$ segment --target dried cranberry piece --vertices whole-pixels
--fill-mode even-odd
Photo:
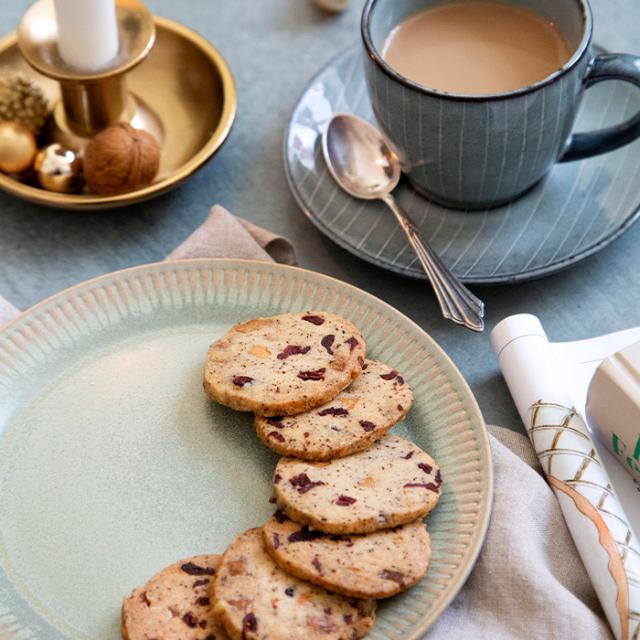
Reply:
[[[193,628],[197,627],[200,622],[197,617],[194,616],[192,612],[188,612],[182,616],[182,620],[188,627]]]
[[[380,377],[385,380],[391,380],[395,379],[398,375],[398,372],[395,370],[393,370],[386,374],[381,374]]]
[[[316,370],[300,371],[297,375],[297,377],[303,380],[313,380],[315,381],[324,380],[324,377],[326,370],[324,367]]]
[[[301,494],[303,494],[309,491],[315,487],[320,486],[325,484],[324,482],[320,481],[315,482],[311,481],[307,474],[301,473],[289,479],[290,484]]]
[[[289,535],[287,539],[291,543],[301,542],[314,540],[323,537],[324,534],[321,532],[309,529],[307,525],[304,525],[300,530],[296,531]]]
[[[283,511],[279,509],[274,513],[274,518],[277,522],[281,524],[284,523],[287,518]]]
[[[279,534],[275,533],[274,533],[272,537],[274,550],[275,549],[278,549],[280,545],[280,539]]]
[[[404,409],[402,405],[400,404],[398,404],[397,407],[398,410],[402,412]]]
[[[242,388],[243,387],[247,384],[248,384],[254,381],[254,379],[250,377],[246,376],[234,376],[232,381],[234,385]]]
[[[353,618],[352,614],[344,614],[343,617],[344,622],[347,624],[351,624],[353,619]]]
[[[306,315],[302,317],[302,319],[308,322],[317,326],[324,324],[325,320],[324,318],[318,315]]]
[[[442,483],[441,474],[440,475],[440,470],[438,469],[434,477],[435,482],[439,487]]]
[[[348,496],[344,495],[340,495],[335,502],[336,505],[341,506],[349,506],[353,504],[357,501],[355,498]]]
[[[335,339],[335,335],[331,334],[324,336],[321,340],[321,344],[326,350],[330,355],[333,355],[332,345],[333,345]]]
[[[204,596],[202,597],[201,597],[196,600],[196,604],[199,606],[208,606],[210,605],[210,601],[209,597]]]
[[[271,504],[276,504],[277,501],[276,500],[275,496],[271,496],[268,501]]]
[[[408,483],[402,486],[405,488],[424,488],[431,491],[436,492],[438,491],[438,486],[433,483]]]
[[[254,614],[250,612],[245,615],[242,622],[242,640],[246,640],[246,632],[253,632],[257,631],[258,625],[257,620]]]
[[[349,415],[349,411],[344,408],[339,408],[332,407],[325,409],[318,412],[318,416],[324,416],[331,415],[337,417],[343,417]]]
[[[395,582],[401,585],[404,583],[404,575],[402,572],[393,570],[384,569],[379,572],[380,577],[385,580],[390,580]]]
[[[274,475],[273,482],[274,484],[278,484],[282,478],[281,474],[277,473]]]
[[[419,463],[417,466],[427,474],[429,474],[432,472],[433,468],[432,466],[425,463]]]
[[[294,591],[293,587],[289,587],[285,589],[285,594],[289,597],[293,597],[294,595]]]
[[[322,566],[318,557],[316,556],[315,556],[312,562],[313,567],[315,568],[318,573],[322,573],[323,571]]]
[[[275,417],[271,417],[267,418],[267,422],[272,426],[282,429],[286,428],[286,425],[282,422],[283,418],[283,416],[273,416]]]
[[[267,437],[272,438],[277,441],[281,443],[285,443],[285,438],[279,433],[277,431],[273,431],[269,433],[268,433]]]
[[[369,432],[373,431],[376,427],[376,425],[370,421],[362,420],[358,422],[364,430],[365,432]]]
[[[207,577],[206,579],[197,580],[192,584],[192,588],[195,589],[202,586],[206,586],[209,585],[210,581]]]
[[[358,345],[359,344],[356,338],[352,336],[345,341],[345,343],[349,345],[350,349],[350,351],[353,351]]]
[[[189,562],[181,565],[181,570],[190,575],[196,575],[200,576],[205,575],[215,575],[215,569],[211,568],[207,568],[201,567],[193,563]]]
[[[406,460],[411,459],[415,452],[416,451],[412,450],[409,452],[404,456],[401,457]]]
[[[304,347],[297,345],[287,345],[283,351],[276,356],[280,360],[284,360],[291,356],[296,355],[307,354],[310,350],[310,346],[304,346]]]

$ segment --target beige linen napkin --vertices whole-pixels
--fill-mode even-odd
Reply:
[[[485,544],[477,564],[461,592],[424,638],[428,640],[559,640],[570,639],[609,640],[613,637],[608,628],[591,584],[573,543],[554,495],[544,479],[529,440],[523,435],[498,427],[489,427],[495,475],[495,493],[492,517]],[[295,252],[288,241],[231,215],[221,207],[215,205],[204,224],[169,255],[169,259],[204,257],[222,257],[273,260],[287,264],[296,264]],[[18,311],[0,298],[0,323]]]
[[[18,308],[16,308],[3,298],[0,295],[0,326],[19,314]]]

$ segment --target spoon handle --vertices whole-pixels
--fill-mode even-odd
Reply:
[[[475,331],[484,331],[484,303],[473,294],[451,273],[421,234],[417,227],[396,201],[390,193],[381,198],[393,212],[398,222],[404,231],[418,258],[434,290],[444,317]]]

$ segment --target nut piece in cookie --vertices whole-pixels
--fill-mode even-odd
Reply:
[[[331,313],[313,311],[254,319],[234,326],[209,348],[204,375],[204,389],[211,399],[238,411],[252,411],[260,415],[272,416],[297,414],[322,404],[334,397],[360,375],[365,354],[365,343],[358,329],[346,319]]]
[[[338,536],[323,534],[287,519],[282,512],[277,512],[263,527],[266,549],[277,565],[286,572],[345,596],[365,598],[384,598],[392,596],[413,586],[425,575],[431,556],[430,540],[424,521],[418,520],[409,524],[364,535]]]
[[[236,537],[224,553],[212,591],[215,598],[215,615],[233,640],[352,640],[363,637],[373,626],[376,601],[354,599],[335,594],[291,576],[279,569],[266,551],[262,529],[252,529]]]
[[[210,585],[215,576],[220,557],[216,555],[204,555],[190,558],[177,562],[164,569],[151,578],[143,588],[134,589],[131,595],[123,601],[121,625],[121,632],[124,640],[147,640],[154,638],[165,640],[227,640],[228,637],[222,627],[215,622],[213,615],[213,607],[210,600]]]
[[[412,442],[387,434],[368,449],[330,462],[311,462],[290,458],[282,458],[278,463],[274,474],[273,489],[278,506],[292,520],[329,534],[344,534],[367,533],[408,523],[424,516],[435,507],[440,497],[442,480],[438,465],[429,455]]]
[[[342,457],[365,449],[378,440],[394,425],[405,417],[413,402],[413,394],[403,377],[390,366],[377,361],[365,360],[361,375],[345,389],[327,403],[295,416],[278,416],[272,417],[256,416],[254,425],[258,436],[265,444],[281,455],[308,460],[324,461]]]

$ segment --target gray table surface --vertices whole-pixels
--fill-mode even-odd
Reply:
[[[0,293],[22,309],[64,288],[91,277],[144,262],[160,260],[203,221],[211,204],[219,203],[239,215],[289,237],[298,249],[301,266],[331,275],[361,287],[392,304],[427,330],[451,356],[472,387],[487,421],[516,429],[523,429],[489,346],[489,330],[501,319],[513,313],[530,312],[538,315],[552,340],[579,339],[640,324],[640,224],[602,252],[568,271],[523,285],[480,289],[488,308],[488,330],[482,335],[472,334],[442,320],[428,286],[388,274],[354,258],[323,237],[303,216],[288,190],[282,166],[282,139],[289,116],[307,81],[327,60],[358,39],[359,9],[363,0],[354,0],[352,8],[339,16],[329,16],[314,8],[310,0],[146,0],[150,10],[186,24],[208,38],[226,56],[238,84],[239,112],[231,136],[219,154],[185,185],[167,196],[131,208],[109,213],[67,213],[33,206],[0,194]],[[611,50],[640,53],[640,0],[593,0],[597,42]],[[0,32],[12,30],[31,1],[15,0],[0,7]]]

